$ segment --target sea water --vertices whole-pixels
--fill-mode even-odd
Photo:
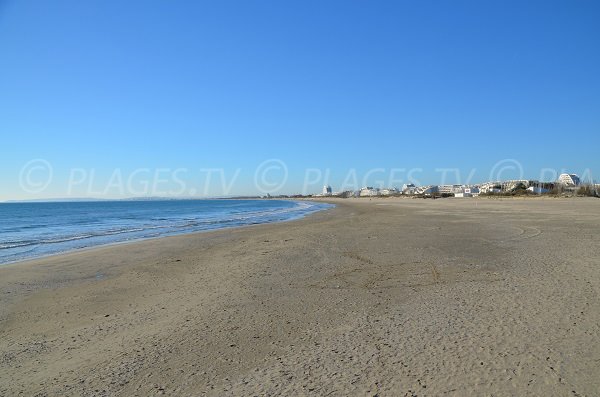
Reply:
[[[0,203],[0,264],[4,264],[27,259],[113,243],[254,224],[270,223],[295,219],[332,206],[328,204],[300,201],[272,200],[162,200],[128,201],[63,202]]]

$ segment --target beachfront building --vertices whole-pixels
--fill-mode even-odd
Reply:
[[[475,187],[465,187],[461,189],[461,191],[454,193],[455,197],[463,198],[468,197],[475,197],[479,196],[480,192],[479,188]]]
[[[360,189],[359,194],[360,197],[371,197],[378,196],[380,195],[380,191],[378,188],[368,187],[364,187]]]
[[[525,189],[527,189],[530,185],[531,181],[527,180],[506,180],[508,181],[503,181],[501,184],[501,191],[504,192],[512,192],[520,188]]]
[[[332,196],[342,198],[347,198],[356,197],[356,192],[348,190],[349,191],[345,191],[337,192],[332,193]]]
[[[325,196],[331,196],[332,194],[332,190],[331,186],[327,185],[326,184],[323,188],[322,195]]]
[[[385,196],[389,196],[394,195],[399,193],[398,189],[394,188],[384,188],[380,190],[380,195]]]
[[[520,188],[525,189],[534,183],[534,181],[524,180],[509,180],[505,181],[493,181],[484,183],[480,185],[479,189],[482,194],[488,194],[505,193],[512,192]]]
[[[572,174],[562,173],[558,178],[558,183],[565,186],[579,186],[580,184],[580,179],[577,174]]]
[[[415,194],[420,195],[432,195],[438,193],[438,186],[434,185],[430,185],[426,186],[421,186],[416,188],[415,190]]]
[[[409,195],[415,194],[416,187],[414,184],[410,183],[406,184],[404,184],[402,188],[402,194]]]
[[[481,194],[493,194],[500,193],[502,192],[501,188],[502,190],[501,182],[494,181],[496,182],[488,182],[481,184],[480,188],[479,189]]]
[[[556,184],[557,183],[553,182],[552,182],[530,181],[530,186],[526,189],[530,192],[536,194],[545,194],[550,192],[556,188]]]
[[[479,186],[481,194],[487,194],[510,193],[520,189],[523,189],[535,194],[543,194],[549,192],[555,188],[555,182],[542,182],[535,180],[510,180],[506,181],[501,181],[487,182]]]
[[[458,193],[462,193],[464,189],[467,186],[460,184],[455,184],[453,185],[439,185],[438,188],[438,192],[442,195],[453,195]]]
[[[545,188],[538,186],[531,186],[526,189],[526,190],[531,193],[536,194],[544,194],[549,192],[549,190]]]

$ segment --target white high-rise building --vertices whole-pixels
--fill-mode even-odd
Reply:
[[[331,196],[332,194],[332,190],[331,186],[327,185],[326,184],[323,188],[323,190],[322,194],[325,196]]]

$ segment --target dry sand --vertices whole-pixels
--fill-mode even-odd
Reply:
[[[0,268],[0,396],[198,395],[399,395],[600,396],[600,199],[501,200],[475,199],[414,200],[340,200],[337,208],[293,222],[165,238],[56,256]]]

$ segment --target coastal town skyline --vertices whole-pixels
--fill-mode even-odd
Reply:
[[[224,194],[208,196],[208,185],[204,189],[204,196],[184,195],[188,190],[183,180],[175,178],[181,189],[177,192],[163,190],[157,191],[158,183],[147,180],[142,183],[147,189],[133,192],[132,182],[124,183],[121,175],[117,178],[112,178],[104,191],[91,191],[92,183],[86,184],[86,178],[70,182],[76,185],[88,185],[88,195],[73,195],[73,186],[69,186],[67,195],[60,197],[38,197],[31,199],[9,199],[4,202],[92,201],[105,200],[164,200],[230,198],[321,197],[339,197],[343,198],[358,197],[393,196],[477,197],[480,193],[487,195],[525,194],[538,195],[597,195],[600,190],[600,183],[593,178],[589,169],[581,176],[574,173],[562,173],[551,179],[524,179],[521,173],[519,178],[511,179],[498,178],[501,174],[492,175],[484,182],[474,182],[470,180],[463,183],[453,183],[423,184],[415,179],[404,180],[392,179],[387,183],[381,179],[370,185],[365,178],[360,183],[353,170],[350,174],[354,176],[352,184],[348,178],[335,190],[328,182],[330,174],[326,174],[321,192],[315,190],[323,175],[319,170],[311,169],[312,174],[318,170],[318,178],[309,181],[306,177],[302,189],[290,192],[280,192],[285,183],[274,183],[255,179],[255,187],[259,194],[231,194],[231,189],[236,180],[227,182],[222,174],[221,185]],[[30,183],[29,189],[45,188],[45,183],[31,180],[31,175],[27,175],[22,182],[24,190],[28,188],[25,184]],[[107,197],[106,193],[112,188],[121,190],[121,197]],[[159,182],[164,183],[170,181],[156,176]],[[283,178],[287,179],[287,170]],[[382,168],[374,171],[383,172]],[[153,190],[148,190],[151,184]]]
[[[576,186],[599,184],[589,168],[580,173],[561,171],[548,168],[540,170],[538,178],[525,176],[533,173],[526,173],[521,163],[514,159],[505,159],[496,163],[488,174],[472,169],[466,175],[457,168],[439,168],[434,171],[439,177],[435,180],[422,180],[424,168],[372,168],[361,174],[354,168],[347,170],[343,178],[333,174],[331,169],[310,168],[303,170],[302,183],[290,182],[290,175],[298,174],[296,170],[290,170],[286,163],[279,159],[268,160],[257,166],[251,178],[243,175],[242,168],[228,175],[223,168],[192,170],[185,168],[163,168],[159,169],[141,168],[131,171],[115,168],[108,178],[97,177],[96,169],[75,168],[70,170],[68,180],[57,176],[51,163],[43,159],[34,159],[25,164],[19,173],[19,188],[30,195],[23,197],[0,197],[0,201],[97,200],[142,199],[159,198],[170,199],[281,196],[306,196],[317,194],[322,186],[336,186],[337,193],[357,192],[363,188],[382,190],[396,193],[405,191],[407,185],[423,188],[435,186],[454,186],[475,187],[521,181],[526,187],[543,184],[549,186],[555,183],[562,184],[563,178],[572,176],[577,182],[568,184]],[[53,185],[59,187],[58,194],[47,195]],[[248,182],[244,178],[251,179],[250,188]],[[240,190],[239,185],[247,186]]]

